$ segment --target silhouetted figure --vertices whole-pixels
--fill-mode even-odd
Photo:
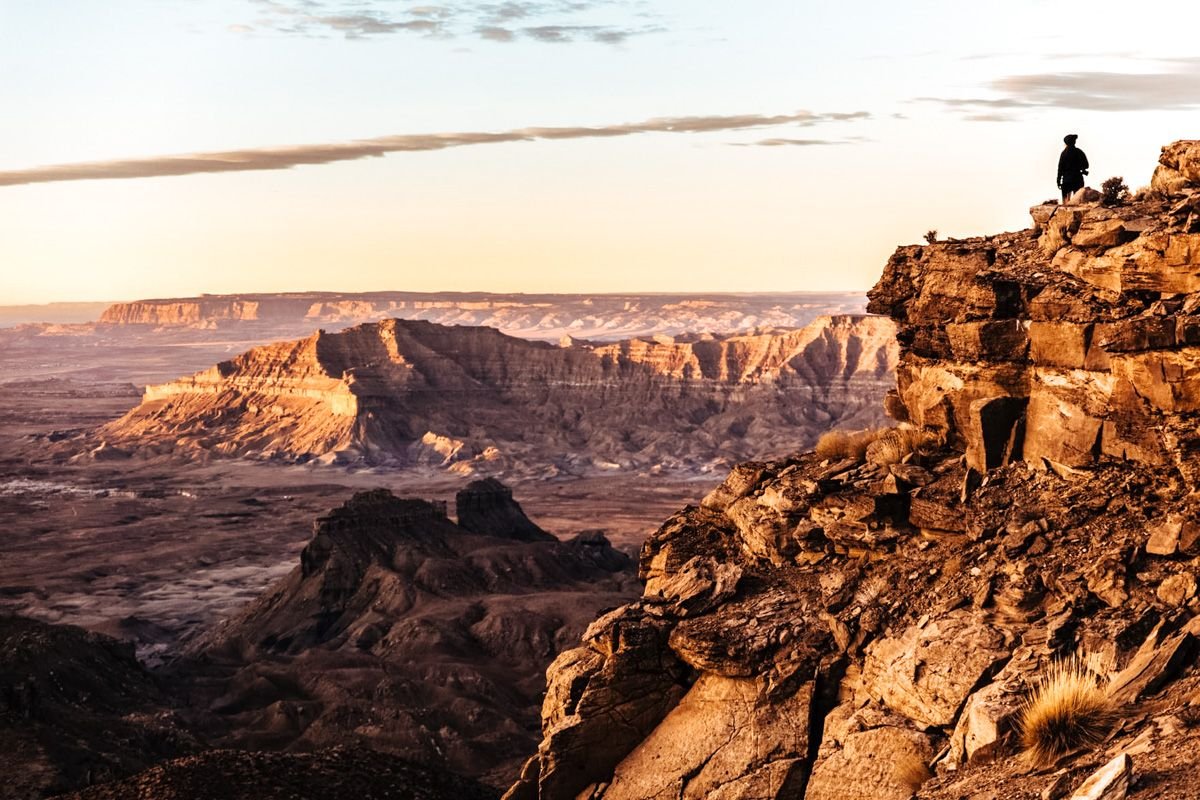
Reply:
[[[1065,147],[1060,156],[1058,168],[1057,181],[1064,202],[1075,192],[1083,188],[1085,184],[1084,177],[1088,172],[1089,166],[1086,154],[1074,145],[1079,137],[1075,134],[1070,134],[1064,137]]]

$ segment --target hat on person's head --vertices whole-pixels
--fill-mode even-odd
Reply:
[[[1064,137],[1064,143],[1068,145],[1074,145],[1078,138],[1078,134],[1069,134]]]

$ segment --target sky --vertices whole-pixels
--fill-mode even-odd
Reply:
[[[1093,164],[1091,183],[1119,174],[1135,189],[1148,182],[1162,144],[1200,136],[1200,58],[1193,42],[1200,9],[1177,0],[969,3],[958,0],[744,0],[494,0],[0,0],[0,197],[0,305],[298,290],[363,291],[631,292],[867,290],[893,250],[935,228],[944,238],[1026,228],[1029,206],[1056,195],[1054,172],[1063,134],[1075,132]]]

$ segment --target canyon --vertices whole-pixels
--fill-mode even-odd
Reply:
[[[493,329],[391,319],[351,327],[345,319],[313,334],[311,321],[229,320],[182,325],[47,322],[0,329],[0,523],[7,529],[0,579],[0,725],[16,746],[5,764],[28,778],[0,789],[2,797],[30,797],[76,789],[87,798],[175,792],[197,797],[229,789],[210,777],[221,770],[265,797],[302,785],[309,796],[388,796],[398,785],[424,796],[497,797],[539,739],[537,719],[546,665],[580,636],[591,618],[640,594],[631,554],[669,511],[708,492],[731,462],[811,440],[836,420],[865,426],[877,421],[897,352],[887,319],[815,314],[803,329],[741,330],[741,312],[727,319],[733,332],[539,341],[516,338]],[[362,416],[350,429],[351,448],[294,433],[298,417],[313,430],[335,430],[349,409]],[[259,434],[288,444],[281,450],[213,446],[242,439],[255,424]],[[697,420],[679,424],[659,392],[693,408]],[[58,684],[43,688],[37,664],[57,660]],[[632,310],[621,324],[651,329],[659,323]],[[101,688],[82,678],[94,668],[114,677]],[[505,457],[479,458],[499,441]],[[639,419],[639,403],[658,410]],[[115,729],[120,747],[103,738]]]

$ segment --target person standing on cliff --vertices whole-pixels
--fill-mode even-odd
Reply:
[[[1065,147],[1060,156],[1058,167],[1057,182],[1062,194],[1064,204],[1071,195],[1084,187],[1084,175],[1088,174],[1089,166],[1086,154],[1080,149],[1075,146],[1078,136],[1074,134],[1070,134],[1064,137]]]

